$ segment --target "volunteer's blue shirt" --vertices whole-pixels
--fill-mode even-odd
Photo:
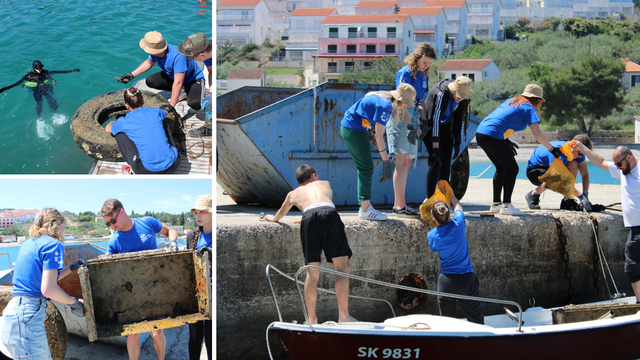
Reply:
[[[504,102],[481,122],[476,131],[478,133],[498,139],[506,139],[511,133],[523,130],[534,123],[541,123],[537,111],[530,103],[526,102],[516,108],[508,103],[514,98],[510,98]]]
[[[545,148],[542,144],[533,151],[526,168],[533,168],[542,166],[545,167],[549,167],[554,159],[555,158],[547,148]],[[551,141],[550,144],[554,147],[559,148],[567,143],[564,141]],[[563,153],[559,158],[565,165],[569,162],[567,157]],[[583,155],[576,159],[578,163],[583,163],[587,158]]]
[[[17,257],[13,274],[13,288],[12,295],[17,296],[26,296],[38,298],[45,298],[41,291],[42,277],[44,270],[55,270],[62,269],[64,264],[64,245],[59,241],[47,235],[42,235],[34,239],[29,239],[22,244]]]
[[[451,220],[447,223],[431,230],[428,234],[428,241],[430,249],[434,252],[438,252],[441,262],[441,273],[448,274],[464,274],[474,271],[471,265],[468,247],[465,232],[465,219],[463,211],[456,210]]]
[[[212,58],[210,58],[203,61],[203,62],[205,66],[210,66],[208,67],[212,66]],[[212,41],[212,37],[211,37],[208,39]]]
[[[211,248],[212,246],[212,232],[208,233],[204,233],[202,232],[199,237],[198,241],[196,245],[196,250],[206,246],[206,247]]]
[[[429,76],[424,74],[421,70],[416,73],[416,78],[414,79],[412,75],[412,72],[408,65],[406,65],[397,72],[396,77],[396,88],[400,86],[400,84],[405,83],[413,86],[416,91],[416,95],[415,99],[418,106],[421,100],[426,92],[428,92],[428,88]]]
[[[452,95],[449,102],[446,106],[445,110],[441,114],[440,118],[437,119],[438,114],[440,114],[439,109],[435,110],[434,118],[434,122],[438,121],[440,125],[449,124],[453,119],[452,114],[458,108],[459,103],[454,100]],[[442,92],[437,95],[441,96]]]
[[[133,227],[128,231],[116,231],[108,242],[108,254],[116,254],[133,252],[157,249],[156,234],[160,232],[163,226],[161,222],[154,218],[151,217],[133,218]]]
[[[168,139],[163,126],[163,121],[167,114],[164,110],[157,108],[142,107],[130,112],[126,115],[113,123],[111,129],[113,135],[123,132],[133,141],[137,148],[143,165],[148,170],[155,172],[166,170],[174,164],[178,156],[178,150],[171,146]]]
[[[341,122],[341,125],[349,129],[364,132],[369,132],[375,125],[375,123],[379,123],[385,127],[390,118],[393,110],[391,99],[384,98],[377,95],[367,95],[359,100],[347,110]]]
[[[198,79],[203,79],[204,77],[202,70],[195,61],[180,53],[177,46],[169,44],[165,54],[162,58],[150,55],[147,59],[151,62],[156,63],[171,79],[175,80],[174,75],[178,73],[185,72],[185,75],[183,83],[186,84],[194,81]]]

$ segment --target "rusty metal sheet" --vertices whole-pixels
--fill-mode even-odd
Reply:
[[[164,249],[114,255],[106,255],[88,261],[88,268],[79,270],[85,304],[88,335],[89,341],[117,336],[175,327],[211,318],[211,282],[208,256],[201,257],[189,250],[183,250],[176,252],[166,252]]]

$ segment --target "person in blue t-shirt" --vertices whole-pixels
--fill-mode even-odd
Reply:
[[[564,197],[561,202],[560,209],[582,211],[583,207],[586,211],[591,211],[591,205],[588,199],[588,191],[590,183],[590,178],[585,156],[579,149],[573,149],[573,154],[574,158],[571,162],[563,153],[559,158],[576,180],[578,171],[581,173],[583,193],[574,188],[574,195],[580,200],[582,207],[572,199]],[[528,193],[525,198],[530,209],[540,209],[539,201],[541,195],[546,189],[545,183],[542,182],[537,178],[546,172],[554,159],[554,156],[542,145],[534,150],[528,162],[526,172],[527,176],[532,184],[537,186],[537,188]],[[573,141],[579,141],[591,150],[593,147],[589,138],[585,133],[574,136]],[[563,141],[550,141],[551,146],[560,148],[567,142]]]
[[[106,132],[115,136],[118,147],[125,160],[129,165],[129,170],[136,174],[167,174],[174,173],[177,169],[180,161],[179,154],[167,121],[165,119],[168,113],[160,108],[143,107],[144,103],[143,97],[138,89],[132,87],[124,91],[124,102],[129,113],[113,122],[109,123],[105,128]],[[123,173],[128,173],[126,165],[123,169]]]
[[[44,324],[48,299],[54,300],[60,303],[69,305],[73,314],[78,317],[85,317],[83,300],[70,296],[58,286],[58,281],[75,271],[81,266],[86,266],[86,262],[82,259],[78,259],[71,265],[64,267],[64,216],[54,208],[44,208],[36,215],[34,223],[29,230],[29,239],[22,244],[16,260],[13,275],[13,284],[12,297],[2,314],[4,320],[2,331],[1,340],[9,351],[13,359],[51,359],[50,351]]]
[[[207,252],[209,255],[209,261],[212,262],[212,254],[211,250],[212,246],[212,195],[207,194],[199,196],[190,212],[195,214],[197,222],[199,226],[197,230],[192,231],[187,234],[187,239],[186,243],[187,249],[193,249],[200,254]],[[212,331],[213,325],[211,320],[204,320],[189,324],[189,340],[188,347],[190,360],[196,360],[200,359],[203,339],[204,339],[206,347],[208,359],[212,360]]]
[[[515,131],[523,131],[529,126],[535,139],[557,158],[561,155],[559,148],[553,147],[548,141],[540,129],[539,125],[540,121],[538,114],[541,106],[544,101],[542,88],[535,84],[528,84],[521,95],[508,99],[490,114],[481,122],[476,131],[476,138],[478,145],[482,148],[496,168],[493,180],[493,202],[490,208],[490,212],[503,214],[520,216],[525,214],[510,203],[519,168],[515,159],[517,146],[507,138]]]
[[[177,251],[177,232],[173,229],[154,218],[150,217],[137,218],[133,219],[128,216],[121,202],[116,199],[107,199],[102,207],[100,213],[104,219],[106,224],[112,227],[115,231],[108,243],[107,254],[117,254],[134,252],[157,249],[156,234],[161,234],[168,237],[170,241],[170,246]],[[150,333],[152,338],[155,350],[159,359],[164,359],[166,344],[166,339],[162,330],[152,330]],[[139,340],[140,334],[129,334],[127,337],[127,349],[130,359],[138,359],[140,355],[140,344]]]
[[[479,297],[479,281],[471,265],[467,241],[465,233],[465,219],[462,206],[455,196],[450,200],[455,209],[454,215],[451,219],[449,206],[441,201],[436,201],[431,210],[432,218],[438,226],[428,233],[428,243],[431,251],[437,252],[441,261],[441,273],[438,278],[437,291],[452,294]],[[482,311],[482,302],[474,300],[460,300],[461,306],[467,317],[468,321],[484,325],[484,317]],[[445,296],[438,296],[438,305],[441,316],[454,317],[457,299]]]
[[[410,84],[400,84],[396,90],[372,92],[368,93],[347,110],[341,122],[340,132],[357,169],[357,187],[358,199],[360,203],[359,218],[369,220],[387,220],[386,215],[375,210],[371,205],[371,189],[374,166],[369,135],[375,125],[375,138],[378,149],[383,162],[383,179],[388,180],[392,178],[392,167],[383,137],[387,123],[394,117],[401,117],[405,109],[414,107],[416,91]]]
[[[180,94],[183,87],[187,95],[187,105],[194,110],[200,110],[204,93],[205,87],[203,83],[204,77],[202,70],[195,61],[179,53],[177,46],[169,44],[163,39],[162,34],[156,31],[152,31],[146,33],[143,39],[141,39],[139,45],[150,56],[139,67],[130,73],[126,74],[121,77],[114,77],[118,81],[125,84],[135,77],[148,71],[157,63],[162,71],[151,75],[145,79],[147,86],[155,89],[171,91],[171,97],[169,101],[172,106],[175,106],[179,100]]]
[[[415,102],[416,106],[405,110],[402,117],[397,117],[387,123],[386,130],[389,154],[393,154],[395,158],[395,171],[393,176],[394,200],[393,213],[398,216],[413,217],[420,217],[419,213],[406,204],[405,195],[408,172],[412,161],[417,158],[418,145],[417,138],[417,127],[422,98],[428,90],[429,74],[429,69],[436,57],[435,49],[430,44],[424,43],[417,47],[415,51],[404,59],[406,65],[399,70],[396,75],[396,87],[403,83],[413,86],[416,91]]]
[[[212,135],[212,124],[211,120],[212,112],[211,101],[210,97],[213,92],[212,77],[212,37],[207,38],[205,34],[200,32],[191,35],[186,39],[178,47],[179,52],[184,55],[195,61],[203,62],[208,71],[209,94],[202,104],[205,109],[205,125],[199,128],[187,131],[189,135],[195,137],[207,137]]]

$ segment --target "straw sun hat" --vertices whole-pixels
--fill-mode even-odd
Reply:
[[[163,38],[162,34],[156,31],[152,31],[146,33],[143,39],[140,40],[139,44],[142,49],[146,52],[152,55],[159,54],[166,50],[168,46],[167,42]]]
[[[471,89],[472,84],[472,80],[465,76],[461,76],[454,79],[456,80],[452,82],[447,86],[453,95],[459,97],[463,99],[470,99],[473,92]]]
[[[194,207],[191,209],[191,213],[193,213],[197,210],[204,210],[210,213],[212,213],[212,196],[211,194],[207,194],[205,195],[201,195],[197,197]]]
[[[390,93],[395,99],[400,101],[404,104],[410,107],[415,107],[415,101],[416,91],[410,84],[403,83],[395,90],[390,91]]]

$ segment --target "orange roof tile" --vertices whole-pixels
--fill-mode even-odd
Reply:
[[[323,24],[332,23],[393,23],[397,20],[404,23],[409,17],[409,15],[330,15],[325,18],[322,22]]]
[[[265,71],[261,69],[233,69],[229,71],[227,79],[262,79],[264,75]]]
[[[631,61],[625,61],[626,67],[626,72],[640,72],[640,65],[635,63]]]
[[[398,2],[394,1],[359,1],[355,8],[357,9],[360,8],[394,8]]]
[[[440,14],[443,8],[440,6],[435,6],[431,7],[401,7],[398,14],[407,15],[436,15]]]
[[[458,8],[463,7],[466,1],[467,0],[427,0],[424,6],[441,6],[447,8]]]
[[[258,5],[262,0],[223,0],[216,6],[219,7],[254,7]]]
[[[327,16],[332,14],[335,10],[335,8],[296,8],[294,11],[289,14],[289,17],[294,16]]]
[[[475,59],[471,60],[448,60],[439,67],[437,71],[450,70],[482,70],[492,62],[492,59]]]

